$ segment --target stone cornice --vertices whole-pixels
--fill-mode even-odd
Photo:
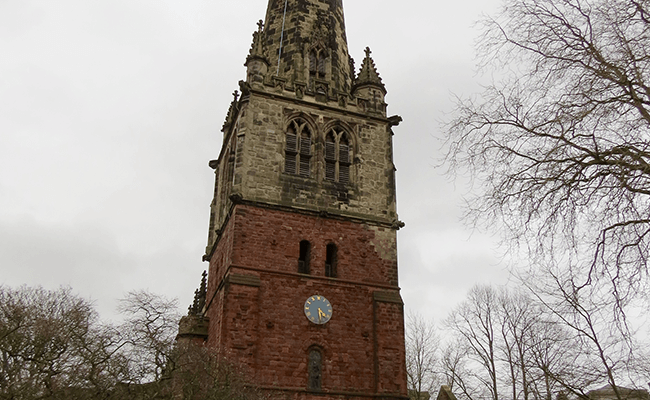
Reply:
[[[306,106],[316,109],[329,111],[352,116],[367,120],[373,120],[382,123],[390,124],[389,118],[384,116],[370,113],[365,113],[341,107],[342,106],[332,106],[325,103],[301,99],[294,97],[290,97],[282,93],[274,93],[274,92],[250,88],[250,93],[265,97],[272,99],[280,99],[297,105]]]

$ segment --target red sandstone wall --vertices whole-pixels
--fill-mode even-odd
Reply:
[[[343,221],[245,206],[238,206],[235,212],[234,222],[236,226],[233,239],[235,243],[233,250],[232,263],[236,265],[293,273],[297,271],[300,241],[309,240],[312,246],[311,255],[311,275],[325,277],[326,245],[333,242],[338,248],[338,279],[347,280],[397,287],[397,257],[394,231],[389,233],[392,237],[392,243],[384,245],[389,250],[380,252],[376,251],[376,229],[391,230],[387,228],[379,228],[348,221]]]
[[[398,293],[396,256],[394,232],[351,222],[238,205],[219,243],[210,263],[208,292],[210,327],[209,346],[221,349],[249,369],[256,382],[264,386],[288,389],[292,399],[321,398],[304,390],[308,385],[307,357],[310,346],[318,346],[324,351],[323,390],[335,393],[365,392],[406,394],[406,380],[404,366],[403,305],[373,300],[374,292]],[[304,301],[313,294],[325,295],[333,306],[333,317],[326,325],[314,325],[303,314]],[[297,274],[300,240],[309,240],[312,244],[310,275]],[[326,245],[332,241],[338,248],[338,279],[325,277]],[[247,276],[246,283],[226,283],[234,276]],[[222,282],[227,269],[231,277]],[[213,296],[221,283],[223,288]]]

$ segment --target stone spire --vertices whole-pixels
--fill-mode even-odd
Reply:
[[[269,62],[269,74],[291,86],[295,83],[307,85],[308,89],[316,90],[315,86],[319,85],[329,92],[350,92],[354,74],[350,67],[342,0],[269,0],[264,29],[257,32],[259,36],[263,35]]]

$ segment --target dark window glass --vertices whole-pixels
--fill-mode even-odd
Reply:
[[[337,246],[333,243],[327,244],[326,253],[326,265],[325,263],[326,270],[325,272],[327,277],[337,277]]]
[[[317,349],[312,349],[309,353],[308,367],[309,379],[309,389],[314,390],[321,390],[322,384],[322,353]]]
[[[310,259],[311,245],[309,241],[305,240],[300,242],[300,254],[298,262],[298,273],[309,274],[310,272]]]

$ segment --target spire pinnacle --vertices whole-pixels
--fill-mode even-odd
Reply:
[[[193,302],[188,308],[188,316],[198,316],[203,315],[203,310],[206,304],[207,282],[207,273],[205,270],[202,275],[201,283],[199,288],[195,290],[195,294]]]
[[[257,24],[258,30],[253,33],[253,40],[249,54],[244,65],[248,67],[248,64],[251,60],[256,59],[261,60],[269,64],[266,49],[266,45],[263,36],[264,23],[260,19]]]
[[[370,85],[375,86],[382,90],[384,94],[386,94],[386,90],[384,85],[377,71],[374,61],[371,56],[371,51],[369,47],[366,47],[365,52],[365,58],[363,61],[360,72],[355,81],[355,87]]]

